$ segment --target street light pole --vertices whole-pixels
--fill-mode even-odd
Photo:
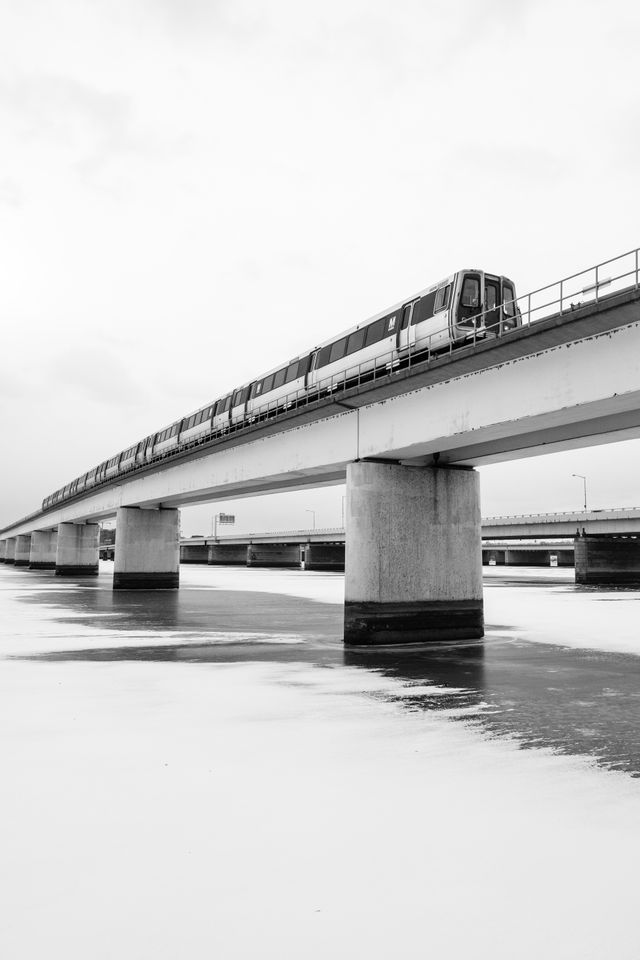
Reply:
[[[584,510],[587,511],[587,480],[586,476],[574,473],[572,476],[583,480],[584,504]]]
[[[308,512],[312,514],[313,518],[313,529],[315,532],[316,526],[316,511],[309,509],[305,509],[305,512]]]

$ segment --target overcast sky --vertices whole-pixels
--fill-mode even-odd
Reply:
[[[639,245],[637,172],[640,161],[640,101],[637,74],[640,17],[635,2],[500,1],[349,0],[249,2],[245,0],[0,0],[0,319],[2,334],[0,524],[35,510],[44,496],[115,452],[241,383],[460,268],[470,264],[513,277],[520,293]],[[640,440],[482,469],[484,515],[573,508],[581,505],[582,485],[571,473],[588,474],[591,506],[639,506]],[[220,505],[238,515],[238,530],[308,526],[314,509],[318,527],[340,522],[342,488]],[[183,511],[184,533],[205,532],[213,506]]]

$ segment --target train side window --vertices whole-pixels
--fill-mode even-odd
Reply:
[[[274,374],[273,387],[274,389],[278,388],[284,384],[286,373],[287,368],[282,368],[281,370],[277,371],[275,375]]]
[[[324,347],[318,352],[315,368],[317,369],[329,363],[330,354],[331,354],[332,344]]]
[[[395,332],[396,326],[396,322],[397,318],[395,314],[387,318],[387,325],[386,330],[387,334],[391,334]]]
[[[303,376],[307,374],[311,368],[311,364],[314,354],[311,354],[299,361],[298,367],[298,371],[297,376],[299,377]]]
[[[415,303],[411,320],[411,326],[415,325],[433,316],[436,296],[436,291],[431,291]]]
[[[331,347],[330,357],[329,362],[332,363],[344,357],[346,352],[347,342],[347,338],[345,337],[340,340],[335,342]]]
[[[387,318],[381,318],[368,326],[366,336],[366,346],[369,346],[378,342],[385,336],[386,322]]]
[[[404,305],[402,312],[402,316],[400,329],[402,330],[406,329],[409,325],[410,316],[411,314],[412,304],[411,303]]]
[[[251,398],[258,396],[262,393],[263,385],[263,381],[261,380],[256,382],[252,385],[251,392]]]
[[[362,349],[365,339],[367,329],[364,327],[353,332],[348,338],[347,355],[349,355]]]
[[[263,393],[267,393],[272,389],[273,383],[273,374],[266,377],[263,382]]]
[[[442,287],[437,290],[436,295],[434,309],[434,314],[447,308],[449,304],[451,285],[447,283],[446,287]]]
[[[178,434],[180,427],[180,422],[177,422],[172,426],[170,434],[172,436],[174,436]]]
[[[286,370],[285,383],[289,383],[290,382],[298,377],[298,372],[299,362],[295,361],[288,366]]]

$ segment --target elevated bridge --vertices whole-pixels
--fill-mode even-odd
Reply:
[[[347,516],[345,637],[350,643],[465,638],[482,636],[481,535],[479,483],[473,466],[640,436],[640,277],[637,250],[519,298],[525,325],[441,354],[408,355],[399,366],[382,356],[375,377],[358,375],[330,385],[293,409],[275,410],[273,416],[201,443],[102,483],[46,511],[40,510],[0,530],[0,558],[30,563],[51,563],[54,532],[56,572],[94,571],[97,557],[97,521],[116,516],[118,535],[114,586],[118,588],[178,586],[179,545],[177,507],[346,481]]]

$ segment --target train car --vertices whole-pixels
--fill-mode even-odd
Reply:
[[[212,424],[215,404],[211,403],[188,416],[182,422],[179,435],[179,445],[191,443],[201,439],[212,431]]]
[[[138,445],[137,442],[121,453],[119,464],[119,473],[122,473],[135,466],[135,456]]]
[[[515,300],[515,289],[511,280],[476,270],[464,270],[454,274],[366,322],[322,344],[314,355],[307,387],[313,387],[322,383],[328,390],[335,389],[340,383],[377,368],[390,370],[410,355],[429,355],[466,342],[496,335],[521,323]]]
[[[173,451],[178,447],[180,430],[183,420],[178,420],[158,433],[156,436],[153,452],[154,457],[165,455]]]
[[[118,454],[112,457],[107,461],[104,475],[105,479],[109,479],[116,475],[119,471],[119,464],[122,453],[118,453]]]
[[[260,410],[268,413],[270,408],[275,409],[280,405],[286,408],[293,405],[297,400],[306,394],[307,380],[313,354],[307,353],[291,360],[286,364],[273,369],[250,385],[245,414],[251,420],[255,420]]]

